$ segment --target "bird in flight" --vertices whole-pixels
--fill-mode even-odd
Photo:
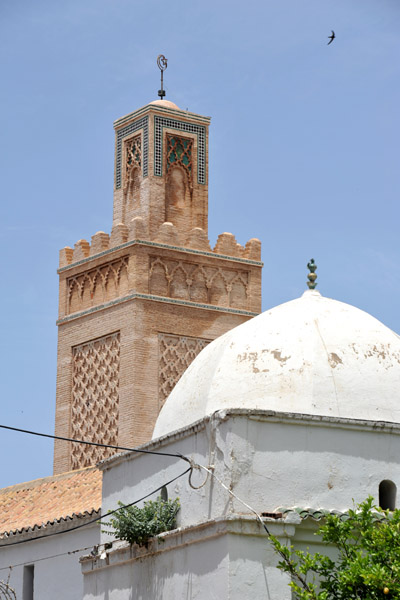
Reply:
[[[328,36],[329,40],[330,40],[327,45],[330,45],[332,43],[336,36],[335,37],[335,32],[332,30],[331,30],[332,32],[330,36]]]

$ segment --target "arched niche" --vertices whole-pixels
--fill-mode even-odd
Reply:
[[[397,488],[395,484],[390,480],[382,480],[379,485],[379,505],[381,509],[393,511],[396,506],[396,500]]]
[[[187,174],[185,169],[179,165],[175,165],[169,168],[166,184],[166,221],[171,222],[181,231],[187,231],[191,229],[191,191]]]

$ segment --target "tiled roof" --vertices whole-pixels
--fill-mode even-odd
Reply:
[[[77,516],[84,516],[98,511],[101,507],[102,485],[102,473],[95,467],[90,467],[11,486],[0,490],[0,534],[26,530]]]

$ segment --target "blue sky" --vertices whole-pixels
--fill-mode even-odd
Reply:
[[[256,236],[263,242],[263,309],[299,296],[305,288],[307,260],[316,258],[320,293],[361,307],[400,333],[399,155],[400,57],[400,5],[398,0],[257,0],[239,1],[73,0],[1,0],[0,5],[0,145],[2,289],[1,296],[1,423],[52,433],[54,426],[56,359],[57,278],[58,250],[100,230],[110,231],[112,216],[114,120],[156,98],[160,80],[155,57],[162,52],[169,59],[164,81],[168,98],[184,109],[211,116],[209,186],[209,235],[212,245],[223,230],[233,232],[241,244]],[[52,473],[52,442],[3,431],[0,435],[0,450],[3,455],[0,487]],[[334,28],[337,38],[327,47],[330,30]]]

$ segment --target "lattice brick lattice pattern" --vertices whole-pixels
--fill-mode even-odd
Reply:
[[[141,159],[141,136],[139,135],[126,141],[126,174],[128,178],[129,174],[132,167],[136,166],[141,167],[142,162]]]
[[[73,348],[73,368],[71,422],[71,437],[107,444],[118,445],[119,389],[120,339],[120,333],[116,332]],[[115,450],[93,446],[71,444],[71,470],[93,465],[112,454]]]
[[[155,147],[154,164],[154,174],[158,176],[162,176],[162,156],[163,128],[166,127],[184,132],[193,133],[197,135],[198,158],[198,183],[202,184],[206,184],[206,130],[204,126],[183,122],[173,119],[156,116],[154,117],[155,129],[155,139],[154,143]]]
[[[234,269],[212,267],[205,265],[180,261],[167,260],[161,257],[151,257],[150,264],[149,293],[156,295],[225,307],[248,309],[250,275],[249,271]]]
[[[167,171],[174,165],[181,165],[187,174],[190,181],[191,180],[192,166],[192,152],[193,140],[175,136],[167,135]]]
[[[149,134],[148,129],[149,117],[146,116],[117,131],[116,146],[116,159],[115,182],[116,189],[121,188],[122,182],[122,151],[124,139],[131,134],[143,129],[142,168],[143,166],[143,177],[148,176],[148,156]]]
[[[67,281],[67,313],[75,312],[99,304],[103,303],[126,294],[129,289],[128,262],[128,255],[117,260],[99,266],[69,278]]]
[[[200,352],[211,341],[203,339],[160,333],[158,337],[159,343],[159,403],[161,408],[163,404],[185,371]]]

